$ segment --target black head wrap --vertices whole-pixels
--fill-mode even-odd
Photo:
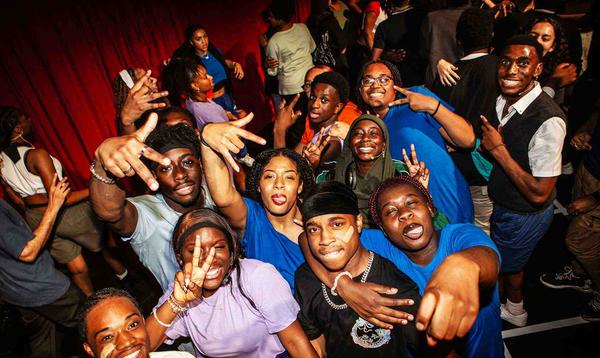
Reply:
[[[353,191],[346,185],[342,183],[334,181],[320,183],[313,189],[303,203],[301,209],[303,220],[305,222],[316,216],[331,214],[345,214],[358,215],[359,211],[357,198]]]

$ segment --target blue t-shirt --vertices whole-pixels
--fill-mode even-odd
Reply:
[[[52,303],[64,295],[70,285],[69,279],[62,273],[55,268],[54,263],[47,249],[43,248],[34,262],[29,263],[18,260],[28,242],[34,238],[34,234],[17,211],[4,201],[0,199],[0,255],[0,298],[12,304],[24,307],[36,307]]]
[[[294,290],[294,277],[296,269],[305,261],[304,257],[298,244],[292,241],[273,227],[266,215],[265,210],[262,205],[251,199],[243,197],[247,210],[246,225],[242,243],[245,249],[246,257],[255,259],[272,264],[289,284],[293,293]]]
[[[429,113],[412,111],[407,104],[391,108],[383,119],[387,126],[390,134],[390,147],[392,159],[403,160],[402,151],[403,147],[410,154],[410,144],[414,144],[416,149],[419,160],[423,160],[431,172],[429,187],[435,206],[446,215],[451,223],[472,223],[474,218],[473,206],[468,185],[447,151],[444,139],[439,132],[441,126]],[[438,98],[435,94],[423,87],[411,87],[410,91],[424,94],[438,99],[448,108],[453,108]]]
[[[405,253],[392,244],[380,230],[370,229],[363,230],[361,234],[361,242],[368,249],[390,260],[416,283],[422,295],[431,276],[435,270],[447,256],[470,247],[479,246],[485,246],[494,250],[501,257],[496,247],[489,237],[482,230],[471,224],[450,224],[443,229],[440,234],[437,252],[431,262],[425,266],[417,265],[408,258]],[[482,298],[480,304],[480,310],[476,320],[466,338],[466,352],[457,352],[466,357],[503,357],[503,343],[501,335],[501,325],[498,289],[496,285],[492,294],[488,299]]]
[[[213,83],[217,84],[227,79],[227,74],[222,64],[217,60],[213,54],[209,51],[206,56],[199,56],[200,59],[208,74],[213,77]]]

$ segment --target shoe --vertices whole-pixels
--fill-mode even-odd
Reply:
[[[591,301],[589,301],[585,308],[582,311],[581,316],[584,320],[592,322],[600,322],[600,292],[596,292],[593,297]]]
[[[562,169],[561,171],[563,175],[572,175],[574,172],[574,168],[571,162],[569,162],[562,165]]]
[[[501,304],[500,307],[500,318],[518,327],[522,327],[526,325],[528,317],[528,313],[525,311],[521,314],[517,315],[515,315],[510,312],[505,308],[505,304]]]
[[[570,265],[566,265],[562,272],[544,274],[540,276],[540,282],[547,287],[555,289],[560,289],[569,288],[577,290],[584,293],[589,293],[593,292],[591,285],[592,284],[590,279],[586,279],[575,274],[572,267]]]

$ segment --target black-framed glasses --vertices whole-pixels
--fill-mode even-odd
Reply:
[[[362,87],[368,87],[372,86],[375,82],[378,82],[381,86],[385,86],[394,80],[392,78],[386,75],[382,75],[382,76],[377,77],[373,77],[367,76],[369,77],[363,77],[360,82]]]

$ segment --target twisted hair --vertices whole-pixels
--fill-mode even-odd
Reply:
[[[276,149],[271,149],[263,151],[255,158],[255,162],[247,174],[246,181],[246,195],[252,199],[260,203],[262,202],[259,191],[260,183],[260,179],[263,173],[265,167],[275,156],[282,156],[287,158],[294,162],[298,171],[303,188],[302,192],[298,195],[298,199],[304,198],[305,193],[310,192],[315,184],[314,174],[310,165],[306,159],[291,149],[285,148],[280,148]]]
[[[380,227],[382,226],[382,220],[379,211],[379,197],[387,189],[401,185],[410,185],[420,193],[426,201],[428,205],[432,210],[434,215],[436,211],[432,198],[428,190],[416,179],[408,175],[404,174],[398,176],[392,177],[385,180],[379,184],[369,198],[369,210],[372,218],[376,225]]]
[[[107,287],[97,291],[87,298],[79,309],[77,314],[78,328],[78,332],[81,342],[87,342],[87,318],[91,310],[99,304],[104,301],[111,298],[122,297],[127,299],[132,302],[137,309],[143,314],[140,306],[136,300],[131,294],[124,290],[111,287]]]
[[[4,151],[10,144],[11,137],[14,129],[19,123],[20,118],[24,113],[15,107],[9,106],[0,106],[0,152]]]
[[[357,105],[363,113],[370,109],[368,105],[362,98],[360,90],[362,86],[361,84],[362,78],[363,78],[368,67],[374,64],[382,64],[386,66],[391,72],[394,83],[394,85],[402,87],[402,81],[400,73],[398,69],[395,65],[388,61],[384,60],[371,60],[364,64],[360,72],[355,88],[355,94],[357,101]]]
[[[232,282],[231,277],[231,272],[236,271],[236,278],[238,287],[241,294],[250,304],[254,309],[258,311],[257,307],[253,300],[245,293],[241,279],[241,269],[240,260],[244,256],[242,247],[239,241],[239,236],[231,227],[226,219],[213,210],[206,208],[202,208],[187,212],[180,217],[174,229],[172,239],[172,247],[176,256],[182,257],[182,251],[184,242],[193,232],[195,227],[211,227],[220,231],[226,238],[230,255],[230,268],[221,285],[226,286]],[[233,293],[233,284],[230,287]]]
[[[539,60],[544,63],[544,65],[540,79],[542,83],[550,79],[554,70],[558,64],[565,62],[578,64],[578,61],[573,60],[570,55],[567,39],[563,28],[559,21],[551,17],[541,17],[533,20],[528,26],[525,33],[530,33],[534,26],[539,23],[548,23],[553,27],[555,35],[554,46],[554,50],[548,53]]]
[[[184,123],[181,123],[171,126],[162,125],[157,127],[148,137],[146,141],[147,145],[158,152],[163,153],[171,149],[178,148],[187,148],[191,150],[196,158],[200,158],[200,142],[194,130],[185,124]],[[158,163],[144,158],[145,164],[154,171]]]

